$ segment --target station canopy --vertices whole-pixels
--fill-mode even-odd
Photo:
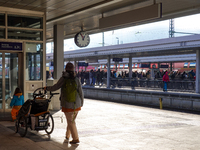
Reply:
[[[53,26],[57,24],[64,24],[64,32],[65,38],[69,38],[74,37],[74,35],[82,30],[86,31],[90,34],[106,31],[112,29],[116,29],[152,22],[168,19],[178,17],[199,13],[200,5],[200,1],[196,0],[28,0],[24,1],[18,0],[0,0],[0,6],[14,8],[31,10],[36,11],[41,11],[46,12],[46,21],[47,27],[46,29],[47,41],[53,40]]]

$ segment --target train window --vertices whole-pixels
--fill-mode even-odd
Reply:
[[[104,69],[104,65],[102,65],[102,69]]]
[[[187,62],[185,63],[184,64],[184,68],[188,68],[188,62]]]
[[[138,64],[135,64],[135,68],[139,67],[138,66]]]
[[[134,66],[134,64],[132,64],[132,69]]]
[[[125,64],[125,65],[124,69],[128,69],[128,64]]]
[[[98,69],[102,68],[101,67],[101,66],[102,65],[98,66]]]
[[[123,66],[125,65],[121,64],[120,65],[120,69],[123,69]]]
[[[114,65],[111,65],[110,69],[114,69]]]
[[[196,62],[190,62],[190,64],[189,68],[195,68],[196,66]]]

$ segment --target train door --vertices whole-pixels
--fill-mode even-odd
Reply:
[[[23,53],[0,53],[0,121],[1,119],[6,120],[11,120],[11,113],[10,115],[11,110],[10,103],[14,92],[16,87],[20,87],[22,90],[23,92],[23,77],[22,79],[23,73]]]

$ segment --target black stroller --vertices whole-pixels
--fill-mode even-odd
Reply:
[[[30,100],[30,99],[25,102],[19,111],[18,116],[17,114],[17,119],[15,123],[15,130],[16,134],[18,132],[23,138],[26,134],[29,126],[31,130],[35,130],[37,131],[41,130],[45,130],[47,134],[51,134],[53,132],[54,126],[54,122],[53,118],[48,109],[49,108],[49,104],[53,95],[60,94],[58,93],[51,93],[50,91],[50,98],[48,99],[46,98],[47,94],[47,91],[42,88],[37,88],[33,93],[33,100]]]

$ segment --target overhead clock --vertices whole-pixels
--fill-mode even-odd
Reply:
[[[75,43],[78,47],[84,47],[88,46],[90,42],[90,38],[88,34],[85,32],[82,31],[76,34],[74,39]]]

